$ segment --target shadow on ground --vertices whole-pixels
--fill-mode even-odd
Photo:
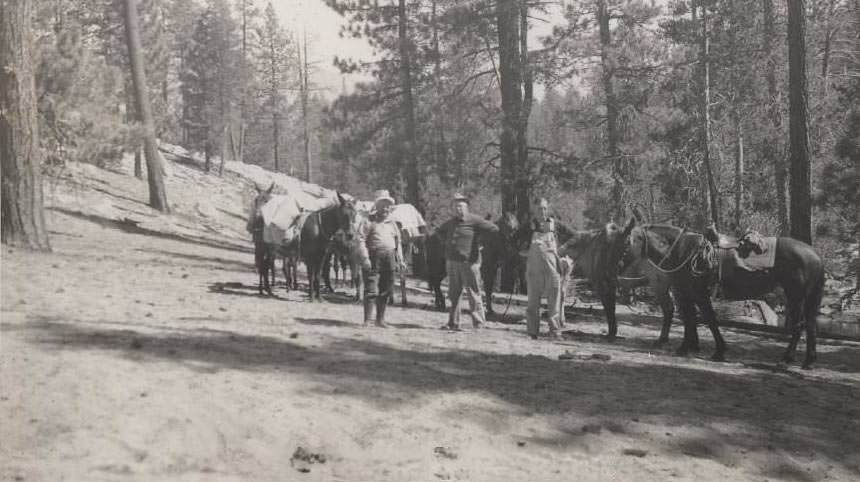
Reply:
[[[204,373],[233,370],[301,373],[322,384],[319,390],[336,392],[340,397],[356,397],[386,410],[435,393],[479,392],[520,408],[524,414],[571,414],[605,421],[654,420],[668,426],[708,427],[713,425],[745,427],[745,436],[729,439],[725,433],[714,431],[712,438],[678,445],[673,450],[729,463],[718,447],[729,443],[755,451],[767,446],[787,452],[800,451],[826,455],[832,460],[842,460],[860,476],[854,451],[860,443],[860,388],[856,384],[816,379],[794,370],[794,377],[767,371],[745,371],[739,374],[672,365],[644,365],[590,361],[562,362],[542,356],[502,354],[463,350],[416,351],[399,349],[374,340],[331,338],[320,347],[303,346],[301,339],[249,335],[219,330],[188,330],[154,334],[125,329],[89,328],[66,323],[45,321],[3,327],[3,331],[20,330],[30,342],[49,350],[103,350],[141,363],[170,361]],[[299,319],[304,324],[342,327],[348,323],[329,319]],[[857,350],[853,350],[853,370],[858,370]],[[839,354],[839,363],[846,363],[850,353]],[[390,387],[380,391],[380,382]],[[355,352],[367,355],[356,359]]]

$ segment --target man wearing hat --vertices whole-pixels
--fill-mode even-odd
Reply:
[[[480,285],[480,254],[477,235],[482,233],[486,234],[497,232],[498,228],[495,224],[469,212],[469,199],[458,192],[453,199],[454,216],[439,228],[445,245],[446,268],[449,281],[449,297],[451,304],[448,324],[441,328],[459,332],[460,312],[460,299],[464,288],[469,301],[474,327],[479,328],[485,323],[484,308],[481,300]]]
[[[374,207],[375,211],[370,217],[367,224],[358,230],[362,245],[367,249],[367,255],[363,261],[363,275],[365,282],[364,311],[364,322],[367,326],[373,319],[374,302],[376,306],[376,314],[375,325],[381,327],[388,327],[385,323],[385,313],[388,299],[393,290],[394,278],[394,270],[401,269],[403,262],[400,231],[396,223],[388,217],[395,202],[387,190],[377,190],[375,194]]]

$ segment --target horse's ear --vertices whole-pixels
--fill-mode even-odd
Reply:
[[[275,186],[275,182],[273,180],[270,186],[266,191],[267,194],[271,194]]]

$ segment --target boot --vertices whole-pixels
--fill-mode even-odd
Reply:
[[[377,308],[376,317],[376,326],[386,328],[388,327],[384,319],[388,301],[387,297],[380,296],[376,300],[376,310]]]
[[[364,324],[366,325],[370,324],[373,320],[373,310],[375,298],[371,296],[365,296],[364,303]]]

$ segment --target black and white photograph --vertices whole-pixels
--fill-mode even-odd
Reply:
[[[860,0],[0,0],[0,482],[61,481],[355,481],[813,482],[860,480]]]

